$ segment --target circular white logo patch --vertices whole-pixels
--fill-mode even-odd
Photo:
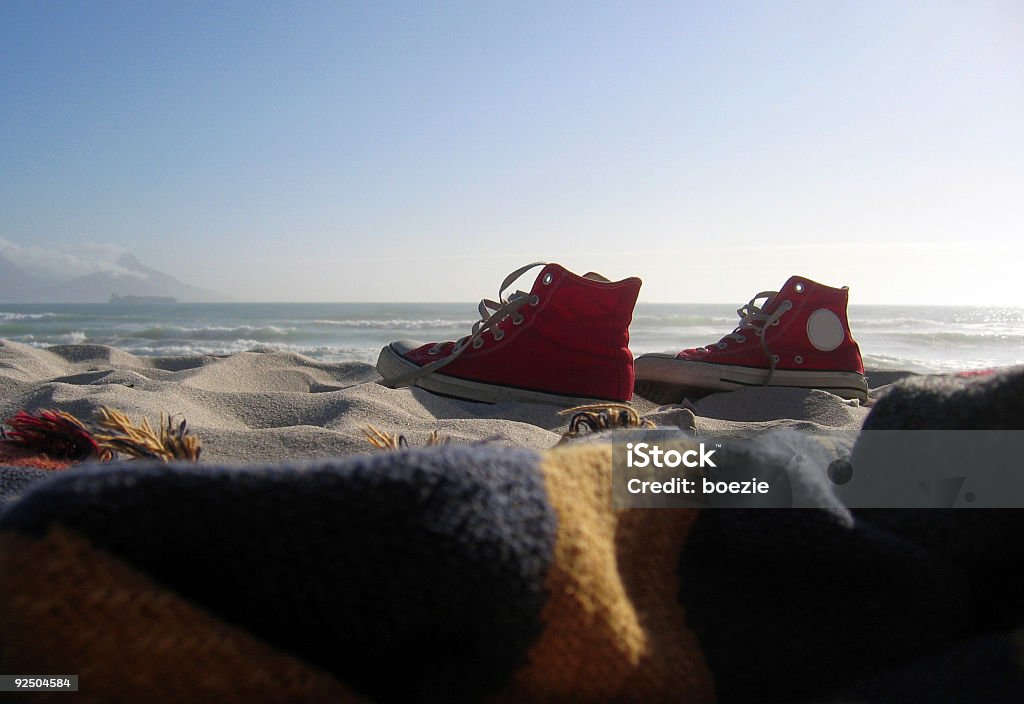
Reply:
[[[823,308],[814,311],[809,317],[806,326],[807,336],[812,346],[821,351],[831,351],[839,347],[845,337],[845,331],[842,323],[837,315],[833,311]]]

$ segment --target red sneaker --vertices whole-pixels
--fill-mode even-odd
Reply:
[[[593,272],[581,278],[556,264],[533,263],[512,273],[503,281],[497,302],[485,299],[479,305],[481,319],[473,327],[471,334],[459,340],[426,344],[405,340],[392,343],[381,350],[376,367],[389,387],[415,385],[440,394],[486,402],[511,400],[573,405],[600,400],[625,401],[631,398],[633,386],[633,357],[628,348],[628,328],[642,281],[636,277],[613,283]],[[519,291],[505,299],[502,293],[524,273],[535,266],[544,266],[529,293]]]
[[[850,331],[847,315],[848,288],[833,288],[793,275],[779,292],[761,292],[738,311],[740,325],[717,343],[702,348],[688,349],[676,354],[645,354],[636,360],[636,393],[657,402],[672,402],[705,395],[709,393],[759,385],[803,387],[825,390],[846,398],[867,399],[867,392],[862,357]],[[754,302],[767,299],[760,308]]]

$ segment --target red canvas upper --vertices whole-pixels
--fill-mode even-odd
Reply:
[[[776,323],[766,326],[765,341],[771,353],[777,357],[776,369],[788,370],[865,372],[859,348],[852,336],[847,316],[848,289],[829,287],[799,276],[791,276],[778,293],[764,304],[763,312],[770,314],[788,303],[791,307],[780,315]],[[755,332],[761,324],[755,322],[755,327],[738,331],[742,341],[726,336],[717,344],[712,344],[705,348],[687,349],[677,355],[678,359],[700,362],[766,368],[771,364]]]
[[[504,336],[498,341],[490,331],[482,333],[480,349],[469,348],[436,373],[487,383],[558,394],[621,401],[629,400],[633,390],[634,376],[628,329],[642,280],[633,277],[617,282],[598,281],[576,275],[557,264],[546,264],[539,274],[529,294],[538,298],[536,305],[526,304],[518,309],[523,321],[516,325],[514,316],[507,317],[498,325]],[[427,344],[410,351],[405,358],[422,366],[451,355],[455,342]]]

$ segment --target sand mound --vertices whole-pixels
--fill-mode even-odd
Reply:
[[[90,420],[103,404],[120,410],[137,420],[144,416],[156,422],[162,413],[185,417],[204,444],[203,459],[226,462],[259,462],[343,455],[372,450],[361,429],[371,424],[386,432],[403,434],[411,445],[423,444],[434,430],[456,443],[485,442],[543,449],[555,445],[568,423],[555,407],[520,403],[482,404],[441,397],[419,389],[389,389],[376,383],[379,378],[373,366],[356,362],[327,363],[289,352],[248,352],[227,356],[140,357],[114,348],[97,345],[67,345],[41,349],[0,340],[0,420],[24,409],[58,408]],[[633,400],[638,410],[661,427],[692,428],[703,435],[748,437],[788,427],[853,440],[868,411],[822,391],[754,388],[706,397],[691,407],[659,407],[641,398]]]

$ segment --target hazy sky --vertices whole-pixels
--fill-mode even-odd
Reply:
[[[641,301],[741,302],[795,273],[851,289],[854,303],[1019,303],[1024,229],[1024,2],[592,2],[72,2],[0,1],[0,238],[22,253],[103,254],[123,249],[188,282],[251,300],[473,300],[493,295],[506,272],[533,260],[558,261],[575,270],[645,278]]]

